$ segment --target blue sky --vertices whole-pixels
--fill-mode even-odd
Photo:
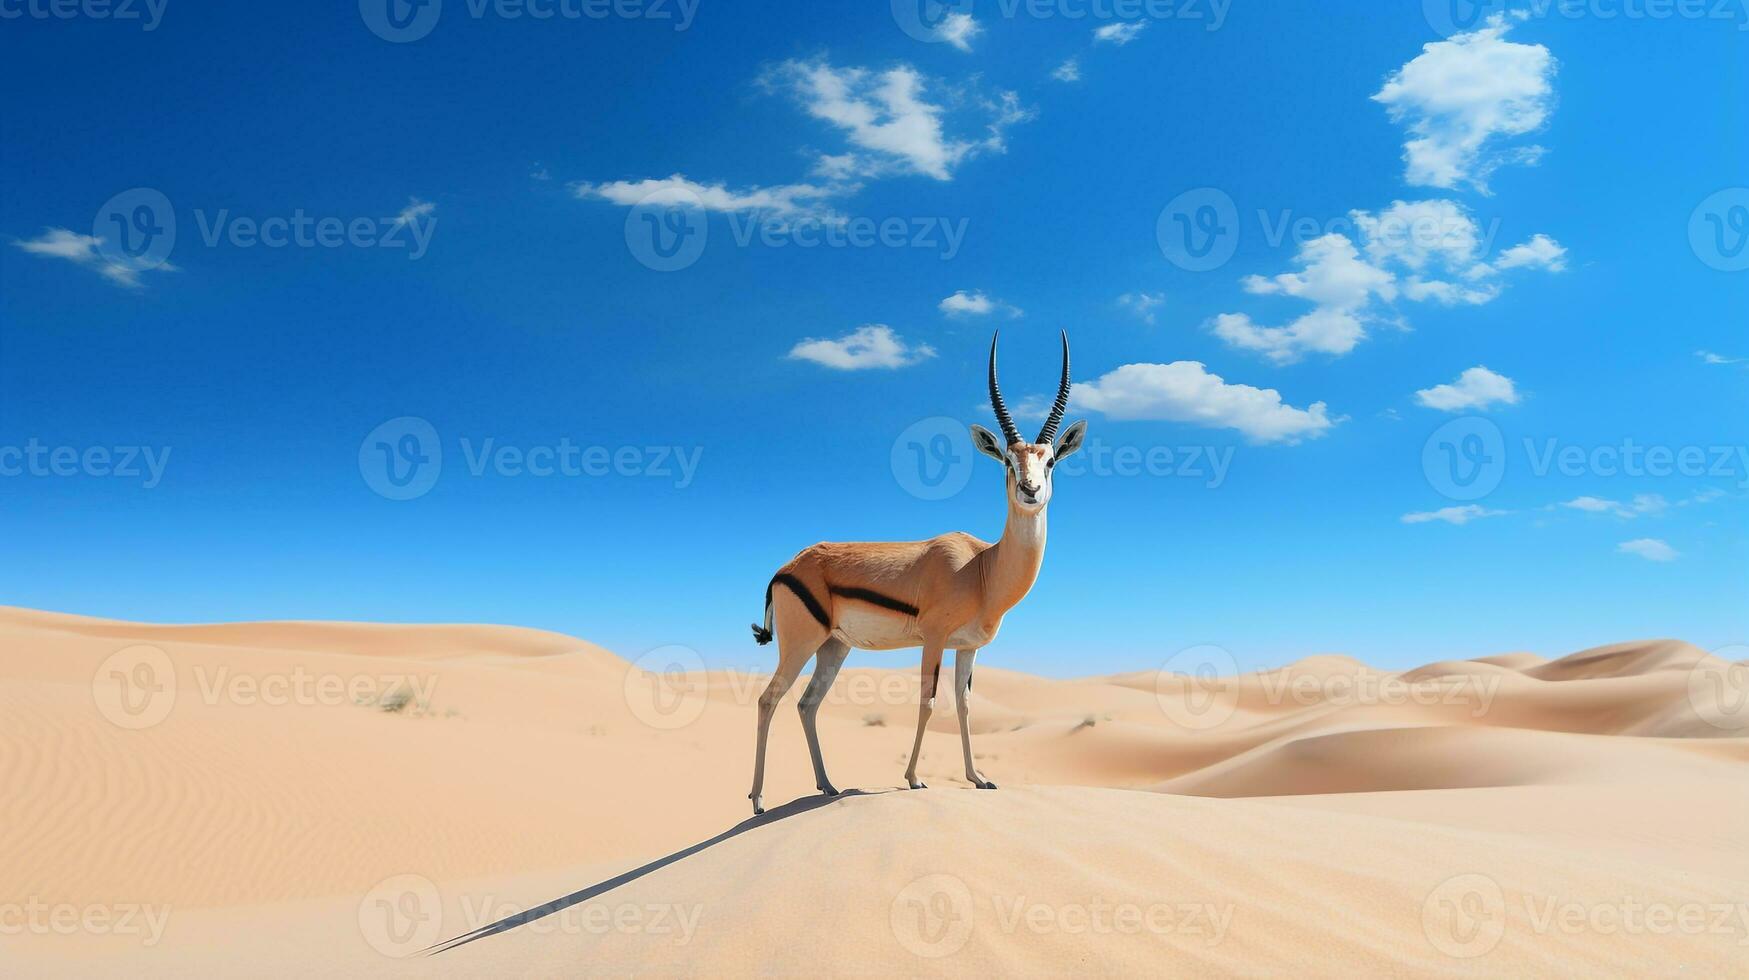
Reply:
[[[427,8],[194,3],[51,9],[8,0],[0,24],[0,73],[16,95],[0,125],[0,602],[154,621],[303,618],[514,623],[572,632],[627,654],[685,644],[711,664],[765,666],[746,634],[772,570],[811,542],[1001,532],[1001,467],[972,455],[964,423],[989,424],[981,378],[991,330],[1002,330],[1004,390],[1031,412],[1054,382],[1057,330],[1068,329],[1090,448],[1058,481],[1044,572],[984,660],[1056,676],[1150,668],[1192,644],[1219,644],[1246,667],[1339,650],[1387,667],[1524,649],[1555,655],[1603,642],[1670,634],[1710,648],[1748,642],[1745,499],[1749,492],[1749,273],[1743,10],[1649,16],[1600,0],[1567,8],[1364,4],[1054,3],[681,5],[488,4],[458,0]]]

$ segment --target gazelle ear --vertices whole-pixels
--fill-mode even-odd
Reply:
[[[980,425],[970,424],[970,431],[973,443],[978,451],[1003,463],[1007,463],[1006,452],[998,437]]]
[[[1079,450],[1082,446],[1087,425],[1086,420],[1078,420],[1059,435],[1055,443],[1055,450],[1053,461],[1059,461]]]

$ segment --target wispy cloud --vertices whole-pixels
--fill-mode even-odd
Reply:
[[[1705,363],[1711,365],[1733,365],[1745,363],[1746,359],[1741,357],[1728,357],[1706,350],[1697,350],[1694,355]]]
[[[999,312],[1011,318],[1022,316],[1022,310],[1001,300],[990,297],[980,290],[967,291],[959,290],[938,302],[938,308],[950,316],[962,317],[969,316],[983,316]]]
[[[1058,81],[1067,82],[1074,82],[1079,81],[1081,77],[1079,63],[1079,59],[1075,57],[1070,57],[1052,71],[1051,76]]]
[[[1147,25],[1147,21],[1135,21],[1131,22],[1115,22],[1098,27],[1093,32],[1094,43],[1107,43],[1121,46],[1129,43],[1137,38]]]
[[[1154,310],[1165,302],[1164,294],[1139,291],[1118,296],[1118,304],[1129,310],[1146,323],[1151,325],[1155,323]]]
[[[1679,552],[1663,540],[1652,538],[1641,538],[1622,542],[1617,547],[1617,552],[1635,555],[1656,562],[1669,562],[1679,557]]]
[[[1517,404],[1519,397],[1514,382],[1509,378],[1480,365],[1464,370],[1455,381],[1416,391],[1417,401],[1424,406],[1444,411],[1480,410],[1494,404]]]
[[[838,339],[807,338],[796,344],[788,354],[790,358],[809,361],[839,370],[892,369],[907,366],[936,355],[935,349],[926,344],[908,344],[885,324],[868,324]]]
[[[1467,184],[1486,194],[1488,175],[1505,163],[1535,163],[1544,150],[1535,145],[1503,150],[1496,146],[1500,140],[1533,132],[1544,126],[1554,104],[1552,80],[1557,66],[1547,47],[1506,41],[1510,26],[1504,16],[1496,13],[1478,30],[1424,45],[1421,54],[1394,72],[1372,98],[1386,106],[1392,119],[1405,124],[1411,136],[1403,148],[1408,183],[1446,188]]]
[[[13,241],[16,246],[28,253],[47,258],[57,258],[92,269],[112,283],[125,288],[141,288],[140,275],[147,271],[175,271],[175,267],[167,262],[144,263],[108,254],[103,250],[104,238],[79,234],[67,229],[50,227],[35,239]]]
[[[431,202],[423,201],[415,197],[410,197],[408,205],[402,209],[392,221],[392,226],[398,228],[432,215],[436,209],[436,205]]]
[[[721,183],[702,184],[677,173],[666,178],[600,183],[579,182],[571,185],[572,194],[581,199],[598,198],[625,206],[641,205],[693,207],[720,212],[761,212],[776,218],[790,218],[802,216],[829,217],[832,211],[823,203],[836,195],[848,192],[846,188],[831,185],[793,184],[770,187],[750,187],[733,191]]]
[[[1293,443],[1322,435],[1339,420],[1330,418],[1325,402],[1316,402],[1303,409],[1286,404],[1277,390],[1227,383],[1194,360],[1165,363],[1136,363],[1124,365],[1094,380],[1075,382],[1072,395],[1073,403],[1115,419],[1177,421],[1209,427],[1235,429],[1257,443]]]
[[[971,51],[971,40],[982,33],[982,27],[978,25],[970,13],[952,13],[947,15],[935,30],[935,36],[961,51],[966,52]]]
[[[761,81],[769,88],[790,93],[808,114],[837,128],[853,148],[849,153],[829,157],[831,170],[873,177],[902,173],[919,174],[943,181],[950,180],[955,167],[974,156],[1005,151],[1004,132],[1010,126],[1032,117],[1013,92],[1002,92],[991,98],[981,98],[969,89],[947,90],[906,64],[883,70],[835,66],[822,59],[809,61],[789,60],[767,70]],[[984,118],[982,136],[950,135],[947,128],[948,102],[931,92],[942,87],[944,97],[958,104],[973,103]]]
[[[1463,525],[1473,520],[1489,517],[1506,515],[1509,511],[1488,509],[1479,505],[1472,504],[1442,508],[1434,511],[1409,513],[1402,516],[1401,521],[1407,524],[1425,523],[1437,521],[1457,525]]]
[[[1629,503],[1591,496],[1582,496],[1563,502],[1559,506],[1588,513],[1607,514],[1622,518],[1632,518],[1644,514],[1658,513],[1668,508],[1670,504],[1661,494],[1636,494]],[[1697,501],[1703,503],[1715,498],[1710,496]],[[1685,506],[1691,501],[1682,501],[1679,505]]]

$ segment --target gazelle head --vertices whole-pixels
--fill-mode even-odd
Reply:
[[[1063,352],[1061,379],[1055,400],[1038,438],[1032,442],[1023,441],[1003,401],[997,379],[997,338],[993,336],[989,364],[989,390],[991,403],[1002,433],[1002,438],[976,424],[970,426],[973,442],[979,451],[1003,463],[1007,470],[1007,493],[1012,505],[1026,513],[1037,513],[1045,508],[1052,496],[1052,475],[1055,464],[1081,448],[1086,428],[1085,420],[1074,422],[1058,436],[1058,427],[1067,408],[1070,389],[1069,347],[1065,331],[1062,336]]]

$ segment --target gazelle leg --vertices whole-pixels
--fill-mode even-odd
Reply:
[[[911,759],[905,774],[908,785],[913,789],[927,788],[917,779],[916,771],[925,730],[933,709],[938,683],[943,650],[939,645],[925,645],[921,666],[921,682],[918,724]]]
[[[779,634],[780,655],[777,669],[760,699],[756,741],[756,754],[752,788],[749,795],[755,814],[763,813],[762,796],[767,741],[772,717],[777,705],[793,684],[812,651],[804,653],[798,652],[796,643]]]
[[[967,780],[979,789],[997,789],[996,784],[987,780],[974,766],[969,727],[969,703],[973,665],[976,653],[976,649],[960,649],[956,651],[955,670],[955,695]]]
[[[798,707],[816,778],[817,788],[829,797],[839,794],[827,776],[817,733],[816,719],[819,708],[849,652],[849,646],[840,640],[830,639],[820,647],[816,657],[813,675],[800,700]]]

